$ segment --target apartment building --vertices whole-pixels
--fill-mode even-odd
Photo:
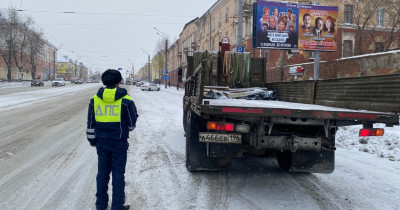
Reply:
[[[36,79],[49,80],[53,78],[56,72],[56,68],[57,48],[49,42],[42,40],[44,46],[43,49],[43,53],[39,54],[39,56],[35,58],[35,65],[33,66],[29,64],[25,65],[23,69],[22,80],[29,80]],[[0,80],[7,80],[8,69],[4,60],[1,56],[0,59]],[[11,70],[11,80],[15,81],[20,79],[20,73],[18,68],[13,63]],[[0,49],[1,51],[6,49]],[[34,73],[31,71],[34,70]],[[28,56],[30,55],[25,55]]]

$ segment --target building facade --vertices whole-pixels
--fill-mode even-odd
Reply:
[[[239,6],[239,0],[219,0],[201,16],[190,21],[183,28],[178,41],[179,50],[175,54],[176,43],[169,48],[168,63],[173,64],[176,60],[180,60],[180,64],[183,69],[183,78],[185,78],[187,63],[186,56],[190,55],[194,51],[219,51],[219,43],[223,37],[227,37],[231,45],[231,51],[235,51],[237,44],[238,27],[241,23],[242,30],[241,39],[238,43],[244,47],[246,52],[250,52],[252,57],[262,57],[266,58],[267,82],[292,81],[294,77],[286,77],[286,72],[281,72],[289,66],[294,65],[313,63],[315,58],[314,51],[301,50],[297,51],[264,49],[259,49],[253,48],[253,4],[257,1],[253,0],[243,0],[243,4]],[[338,7],[338,20],[336,20],[337,30],[337,50],[334,52],[321,52],[320,57],[322,68],[325,62],[334,61],[346,57],[390,50],[400,48],[400,40],[399,23],[393,26],[394,21],[390,21],[399,16],[393,8],[396,2],[392,1],[362,1],[354,0],[332,1],[325,0],[315,1],[302,1],[286,1],[302,4],[308,4]],[[324,74],[320,75],[320,79],[326,79],[338,77],[343,74],[331,72],[329,76]],[[243,22],[238,23],[238,13],[240,6],[242,10]],[[176,85],[178,80],[171,78],[172,85]],[[372,14],[366,17],[365,13]],[[311,79],[309,78],[296,78],[299,79]],[[358,68],[353,71],[360,71]],[[349,75],[359,75],[355,73]]]

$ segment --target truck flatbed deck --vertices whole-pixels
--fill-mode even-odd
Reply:
[[[378,123],[385,123],[389,125],[398,123],[399,119],[398,115],[390,113],[379,112],[363,110],[357,110],[333,107],[318,105],[268,100],[257,100],[235,99],[203,99],[201,110],[203,114],[228,114],[228,113],[240,115],[274,116],[300,117],[312,117],[322,119],[360,120],[366,120]]]

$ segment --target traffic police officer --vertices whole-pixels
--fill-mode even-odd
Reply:
[[[91,98],[88,110],[87,133],[87,138],[91,146],[96,147],[98,156],[98,170],[97,179],[96,208],[102,210],[107,208],[109,198],[107,193],[110,174],[112,171],[112,204],[111,209],[129,209],[129,205],[124,205],[125,201],[125,182],[124,178],[127,156],[129,132],[134,130],[138,116],[135,105],[131,97],[127,94],[127,90],[118,86],[122,79],[121,73],[117,70],[109,69],[102,74],[102,80],[105,87],[100,88],[97,93]]]

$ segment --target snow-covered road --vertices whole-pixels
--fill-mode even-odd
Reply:
[[[182,124],[182,100],[183,92],[172,88],[150,92],[128,85],[128,90],[135,102],[140,115],[136,128],[131,134],[126,177],[126,201],[135,209],[400,209],[400,161],[399,153],[400,131],[398,126],[386,129],[386,137],[379,140],[368,139],[362,145],[355,133],[356,127],[348,127],[339,131],[338,149],[336,153],[336,170],[331,174],[289,174],[280,170],[274,158],[262,158],[251,156],[234,160],[231,170],[208,173],[189,173],[185,167],[185,139]],[[97,162],[95,149],[89,146],[85,133],[87,104],[90,98],[100,86],[98,83],[52,88],[18,88],[14,94],[11,88],[0,94],[0,209],[94,209]]]

